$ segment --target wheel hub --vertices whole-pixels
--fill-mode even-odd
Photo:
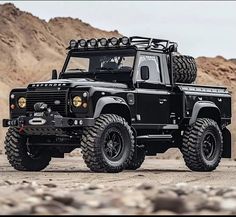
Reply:
[[[207,160],[211,160],[211,159],[214,155],[216,148],[216,142],[214,136],[210,133],[206,135],[203,142],[203,151],[204,155]]]
[[[123,147],[123,144],[122,139],[119,133],[116,129],[111,129],[106,133],[105,137],[104,152],[104,153],[106,157],[110,160],[114,160],[113,161],[117,159],[122,151]]]

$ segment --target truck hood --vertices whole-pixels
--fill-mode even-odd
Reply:
[[[54,87],[73,87],[71,88],[80,87],[97,87],[116,88],[125,88],[129,87],[125,84],[121,83],[105,82],[99,81],[95,81],[91,79],[81,78],[72,78],[68,79],[58,79],[50,80],[46,82],[39,82],[33,83],[28,86],[28,88],[41,88],[49,87],[47,88]]]

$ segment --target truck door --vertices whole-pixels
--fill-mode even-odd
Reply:
[[[162,70],[161,61],[160,61],[162,57],[155,54],[156,55],[140,55],[137,70],[137,112],[137,124],[143,124],[149,126],[153,126],[154,129],[156,125],[165,125],[170,123],[170,92],[167,90],[163,76]],[[149,68],[149,79],[145,81],[141,77],[141,66],[145,66]]]

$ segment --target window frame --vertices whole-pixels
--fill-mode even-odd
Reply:
[[[138,52],[137,55],[135,67],[135,76],[133,78],[133,82],[136,83],[141,83],[145,82],[155,84],[165,84],[165,77],[163,75],[162,64],[162,60],[161,62],[162,57],[161,54],[160,54],[153,52]],[[158,65],[160,73],[160,80],[161,80],[160,82],[156,81],[156,82],[152,80],[147,80],[145,81],[141,79],[138,79],[138,76],[140,72],[139,69],[139,63],[141,56],[152,56],[156,57],[158,61]],[[150,71],[150,68],[149,69]]]
[[[134,69],[136,61],[137,54],[137,50],[133,48],[129,48],[121,49],[123,48],[116,49],[112,48],[114,49],[92,49],[84,50],[78,49],[70,50],[68,53],[66,58],[59,76],[60,78],[64,76],[62,75],[65,74],[69,62],[71,57],[73,56],[73,54],[78,52],[79,53],[95,52],[105,52],[103,51],[110,53],[108,52],[114,53],[121,52],[133,53],[134,61],[133,59],[133,64],[132,68]],[[132,71],[132,77],[133,75],[133,69]]]

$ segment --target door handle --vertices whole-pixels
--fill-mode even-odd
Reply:
[[[160,98],[159,101],[160,104],[164,104],[164,102],[167,102],[167,99],[164,98]]]

